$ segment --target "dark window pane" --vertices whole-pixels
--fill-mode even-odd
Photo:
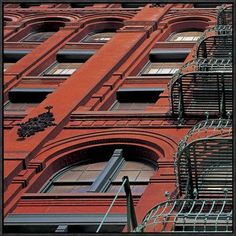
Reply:
[[[32,33],[24,38],[23,41],[28,42],[42,42],[44,41],[53,35],[56,32],[39,32],[37,33]]]

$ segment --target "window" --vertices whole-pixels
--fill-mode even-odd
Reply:
[[[82,49],[72,50],[62,49],[57,52],[56,58],[56,62],[43,72],[43,75],[50,76],[50,75],[59,76],[67,76],[71,75],[93,55],[96,53],[96,50],[91,50],[85,49],[87,50]]]
[[[27,113],[45,99],[47,95],[53,91],[53,89],[49,89],[43,88],[43,89],[17,88],[12,88],[8,93],[9,100],[4,106],[4,111],[7,112],[25,112]]]
[[[7,112],[27,112],[27,113],[32,109],[38,105],[40,103],[13,103],[9,101],[4,105],[4,111]]]
[[[122,149],[116,149],[108,162],[104,161],[93,163],[81,163],[75,164],[62,170],[58,172],[48,184],[43,188],[42,192],[55,193],[74,193],[97,192],[112,192],[116,193],[118,189],[122,183],[122,177],[127,176],[129,177],[131,189],[133,193],[139,194],[143,193],[145,188],[148,183],[150,178],[154,173],[155,169],[154,165],[148,162],[140,162],[131,160],[127,160],[122,153]]]
[[[170,36],[169,41],[177,41],[175,42],[181,41],[181,42],[185,41],[190,42],[194,42],[198,40],[201,36],[203,32],[199,31],[184,31],[186,32],[182,32],[174,33],[174,34]]]
[[[56,32],[33,32],[35,33],[31,33],[25,37],[22,41],[27,42],[43,42],[45,41],[55,33]]]
[[[5,49],[7,50],[4,50],[3,58],[4,66],[4,72],[10,67],[14,64],[19,60],[32,51],[30,50],[11,50]]]
[[[44,74],[45,75],[60,75],[65,76],[73,74],[83,63],[61,63],[57,62],[47,70]]]
[[[157,101],[159,97],[160,93],[164,91],[162,88],[122,88],[117,91],[116,97],[117,99],[111,107],[110,110],[115,111],[140,111],[145,110],[146,107],[150,105],[154,105]]]
[[[115,32],[100,32],[102,33],[98,33],[86,36],[82,41],[82,42],[87,43],[106,43],[108,41],[114,36]]]
[[[149,62],[147,66],[146,66],[141,74],[144,75],[169,75],[173,74],[179,70],[179,69],[182,65],[182,63],[163,63]]]

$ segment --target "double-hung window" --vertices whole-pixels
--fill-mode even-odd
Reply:
[[[73,74],[76,70],[80,68],[80,66],[88,60],[96,51],[97,50],[59,50],[56,56],[56,62],[43,72],[43,75],[48,76],[69,76]]]
[[[49,93],[53,92],[53,89],[47,88],[39,88],[35,89],[31,88],[12,88],[8,93],[9,100],[5,103],[4,108],[4,112],[10,113],[14,112],[21,113],[28,113],[31,109],[35,108],[38,104],[44,100]]]
[[[159,99],[159,95],[165,90],[162,88],[121,88],[117,91],[116,96],[116,100],[113,104],[110,109],[112,111],[142,111],[146,109],[149,105],[154,105],[157,101]]]
[[[140,73],[141,76],[163,76],[168,75],[166,76],[172,75],[178,71],[182,66],[184,61],[191,50],[187,48],[163,48],[165,49],[159,48],[155,48],[150,51],[149,56],[149,60]]]

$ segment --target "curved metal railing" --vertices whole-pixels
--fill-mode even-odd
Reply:
[[[177,231],[184,232],[232,232],[232,200],[224,198],[226,199],[211,199],[207,200],[193,199],[180,199],[170,200],[163,202],[159,204],[154,207],[147,213],[142,222],[133,232],[179,232]]]
[[[181,195],[185,194],[186,198],[193,198],[193,192],[195,187],[199,193],[199,196],[203,197],[220,196],[220,191],[225,188],[227,188],[231,196],[232,192],[232,120],[230,119],[230,115],[228,112],[228,119],[221,119],[217,120],[211,119],[200,122],[193,127],[179,144],[177,150],[174,163],[176,179],[177,180],[176,184],[180,194]]]

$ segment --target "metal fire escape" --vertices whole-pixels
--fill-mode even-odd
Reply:
[[[174,199],[168,198],[167,202],[163,202],[154,207],[147,213],[142,222],[135,230],[135,232],[179,232],[232,232],[232,121],[229,114],[229,118],[216,120],[210,119],[200,122],[191,129],[185,137],[179,144],[175,157],[175,169],[177,180],[177,185],[179,192],[179,199]]]
[[[172,108],[172,114],[178,117],[179,122],[182,123],[185,118],[192,115],[206,115],[206,120],[199,122],[193,127],[179,144],[175,156],[175,172],[177,181],[178,199],[171,198],[169,193],[165,194],[168,198],[167,201],[160,203],[152,208],[145,216],[141,224],[136,227],[134,232],[232,232],[232,161],[233,157],[232,148],[232,122],[231,118],[232,102],[232,8],[228,6],[219,8],[217,23],[218,21],[218,25],[212,29],[205,32],[203,36],[198,43],[196,53],[196,58],[182,67],[174,76],[170,84],[170,96]],[[209,119],[209,115],[216,115],[220,117],[219,119]]]
[[[230,8],[232,14],[232,8],[226,7],[227,11],[220,8],[218,16],[218,22],[228,25],[217,25],[213,28],[205,31],[197,43],[195,50],[195,59],[192,61],[184,65],[179,71],[174,74],[170,83],[169,84],[169,97],[171,104],[171,111],[173,116],[177,116],[180,124],[183,124],[184,118],[194,116],[202,116],[206,111],[215,116],[216,117],[226,118],[226,114],[228,111],[232,111],[232,36],[232,20],[229,15]],[[227,16],[223,15],[227,13]]]

